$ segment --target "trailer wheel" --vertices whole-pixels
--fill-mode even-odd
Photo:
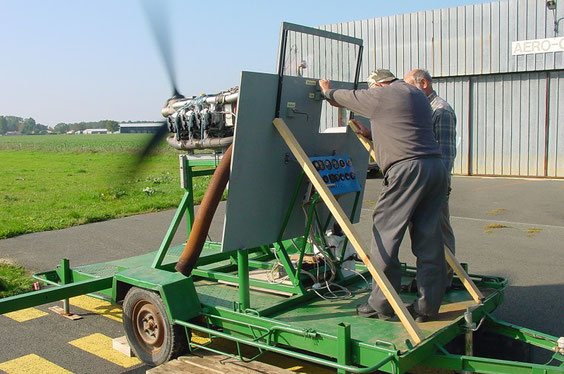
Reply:
[[[165,307],[160,296],[154,292],[133,286],[126,294],[123,305],[123,321],[127,339],[135,355],[143,362],[152,366],[156,366],[176,357],[185,351],[187,343],[184,327],[171,324],[167,316]]]

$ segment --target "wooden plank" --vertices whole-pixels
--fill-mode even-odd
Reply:
[[[445,256],[446,260],[449,265],[457,275],[461,281],[476,303],[480,303],[484,298],[484,296],[475,284],[462,267],[449,248],[445,246]]]
[[[356,133],[356,131],[360,131],[360,127],[356,125],[353,121],[349,121],[348,123],[349,125],[353,130],[356,134],[359,140],[369,153],[372,159],[377,163],[377,159],[376,154],[371,141],[363,135]]]
[[[257,361],[247,362],[243,362],[223,355],[204,353],[203,356],[191,356],[193,355],[182,356],[175,360],[171,361],[147,371],[148,374],[168,374],[181,373],[204,374],[222,374],[226,373],[235,374],[287,374],[292,372],[281,368]]]
[[[366,253],[365,246],[361,241],[359,236],[347,216],[326,185],[323,181],[313,165],[282,118],[276,118],[273,122],[300,165],[323,200],[330,211],[345,233],[347,237],[379,286],[415,344],[420,343],[425,337],[408,311],[397,293],[394,289],[382,270],[372,264],[370,258]]]
[[[484,298],[483,294],[481,292],[462,267],[458,261],[454,256],[448,247],[445,246],[445,256],[446,260],[449,265],[457,275],[461,281],[476,303],[480,303]],[[370,153],[371,155],[375,153],[372,142],[361,134],[357,134],[360,141]],[[357,130],[358,126],[351,121],[349,121],[349,124],[353,130]]]
[[[83,318],[82,316],[71,313],[65,313],[63,308],[62,308],[58,306],[53,306],[48,308],[49,310],[66,318],[72,320],[78,320]]]

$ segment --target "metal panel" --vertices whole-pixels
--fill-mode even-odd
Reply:
[[[489,73],[498,73],[500,70],[500,60],[502,52],[500,49],[500,2],[491,3],[489,44],[490,66]]]
[[[489,175],[544,176],[546,81],[543,73],[527,73],[523,74],[482,76],[475,78],[473,85],[471,133],[472,155],[472,174]]]
[[[479,5],[473,5],[474,19],[474,27],[472,31],[472,38],[471,42],[474,52],[474,59],[473,64],[474,68],[473,72],[476,74],[480,74],[484,73],[483,60],[482,56],[483,54],[483,49],[482,18],[482,7]]]
[[[507,9],[509,17],[508,22],[508,46],[510,51],[510,42],[513,41],[520,40],[518,34],[518,21],[519,23],[518,14],[518,5],[517,1],[506,2],[508,7]],[[519,58],[522,58],[522,56],[509,56],[509,62],[508,71],[517,71]]]
[[[468,100],[469,78],[442,78],[434,81],[434,88],[439,96],[446,100],[452,107],[455,112],[457,118],[456,137],[456,157],[454,161],[453,174],[468,174],[468,158],[470,142],[468,138]]]
[[[439,78],[434,81],[434,87],[438,94],[452,106],[457,116],[457,156],[455,160],[453,173],[460,174],[529,176],[544,176],[545,151],[546,83],[546,73],[526,73],[522,74],[482,76],[470,79],[465,77],[455,78]],[[560,73],[552,78],[553,83],[550,89],[551,106],[550,117],[548,161],[548,176],[559,177],[564,176],[562,172],[564,141],[558,138],[562,131],[564,121],[558,107],[558,90],[564,90],[564,73]],[[472,94],[469,101],[469,84],[472,84],[471,90]],[[468,167],[468,156],[470,159],[470,171]]]
[[[226,251],[259,246],[277,241],[302,168],[291,155],[290,151],[272,124],[276,102],[278,75],[249,72],[243,72],[241,77],[238,118],[236,126],[230,179],[229,198],[227,202],[222,249]],[[309,85],[306,78],[285,76],[281,96],[284,109],[287,103],[294,103],[296,111],[294,115],[282,110],[281,115],[308,156],[349,155],[356,170],[366,170],[368,161],[366,150],[359,146],[357,136],[348,128],[346,133],[330,134],[319,134],[316,127],[309,124],[318,124],[321,108],[321,101],[310,99],[310,94],[315,94],[315,86]],[[305,216],[299,201],[294,207],[283,238],[291,238],[303,235]],[[350,217],[354,200],[353,194],[340,195],[339,203]],[[360,185],[364,186],[366,174],[358,171],[357,176]],[[303,184],[297,199],[303,198],[307,186]],[[340,83],[337,88],[351,88],[353,83]],[[358,222],[360,209],[356,209],[356,217],[351,222]],[[325,217],[320,217],[321,222],[325,221]]]
[[[458,70],[458,50],[459,46],[458,42],[457,23],[457,8],[451,8],[447,10],[447,14],[446,23],[448,27],[449,36],[448,41],[448,48],[447,52],[449,55],[449,75],[455,75]]]
[[[509,71],[509,64],[511,57],[511,52],[509,38],[509,7],[507,2],[499,2],[499,29],[495,32],[498,32],[497,43],[497,49],[494,46],[494,51],[499,50],[499,56],[498,60],[499,64],[498,68],[496,72],[505,71]]]
[[[441,57],[442,53],[441,46],[442,40],[440,18],[440,10],[433,10],[432,13],[432,48],[431,54],[432,62],[430,66],[432,69],[432,74],[438,76],[448,76],[448,74],[442,74],[442,61]]]
[[[397,39],[396,44],[396,55],[397,61],[396,66],[393,70],[397,76],[403,76],[405,73],[405,56],[404,52],[405,40],[404,20],[402,15],[397,15],[399,16],[394,17],[396,24],[396,31],[397,29],[396,36]]]
[[[564,98],[564,71],[550,73],[550,88],[549,117],[547,167],[547,175],[551,177],[564,177],[564,111],[561,107],[561,103]]]

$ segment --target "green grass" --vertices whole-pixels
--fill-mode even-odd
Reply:
[[[107,220],[145,212],[152,212],[176,207],[180,201],[184,191],[179,187],[178,156],[176,151],[164,144],[159,147],[156,154],[147,158],[141,169],[132,174],[132,166],[137,152],[151,135],[137,134],[121,134],[117,135],[73,135],[0,137],[0,238],[7,238],[27,233],[58,229],[76,225]],[[199,203],[210,177],[198,177],[194,183],[194,199]]]
[[[150,134],[105,134],[101,135],[62,135],[28,136],[4,136],[0,137],[0,150],[38,150],[54,152],[90,153],[105,152],[135,152],[139,150],[151,136]],[[163,141],[156,149],[158,153],[176,154],[176,151],[170,147]]]
[[[26,272],[24,268],[18,265],[11,264],[0,262],[0,298],[11,296],[33,290],[33,278]]]

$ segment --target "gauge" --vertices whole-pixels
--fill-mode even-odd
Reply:
[[[343,159],[339,159],[339,164],[341,168],[344,168],[345,166],[346,165],[344,160]]]
[[[353,160],[349,159],[347,161],[348,166],[352,166],[352,161]]]
[[[339,164],[338,160],[334,159],[333,158],[332,163],[333,168],[337,169],[339,168]]]
[[[329,170],[333,169],[332,168],[332,166],[331,161],[327,160],[325,160],[324,163],[325,167]]]

